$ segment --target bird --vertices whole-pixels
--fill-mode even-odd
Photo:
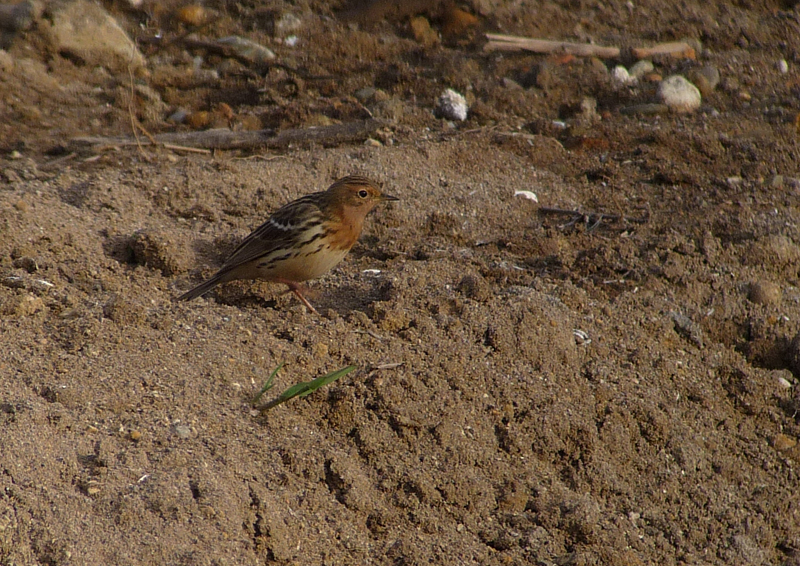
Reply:
[[[335,181],[327,190],[305,195],[281,207],[244,239],[212,277],[178,297],[179,301],[188,301],[205,294],[220,284],[234,280],[262,280],[285,284],[311,312],[318,313],[303,295],[302,282],[320,277],[341,262],[360,236],[366,216],[380,203],[400,200],[393,196],[382,193],[377,183],[362,175],[349,175]]]

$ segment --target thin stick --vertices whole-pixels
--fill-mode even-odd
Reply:
[[[185,147],[192,147],[212,150],[251,149],[262,147],[280,149],[295,145],[308,145],[317,144],[329,147],[346,143],[364,140],[385,124],[381,121],[373,119],[328,126],[285,130],[277,133],[273,130],[239,131],[232,131],[226,128],[222,128],[200,131],[157,134],[152,137],[151,144],[173,144]],[[95,149],[108,146],[115,147],[137,145],[137,141],[127,137],[81,137],[70,140],[76,145],[93,145]]]
[[[489,41],[484,47],[484,51],[517,51],[521,50],[542,53],[565,53],[578,56],[592,56],[602,58],[614,58],[620,56],[621,50],[617,47],[606,47],[597,45],[548,40],[499,34],[485,34]]]
[[[678,58],[696,59],[696,52],[690,45],[684,42],[668,42],[659,44],[649,47],[645,47],[633,48],[631,52],[634,57],[638,59],[642,59],[649,58],[660,55],[669,55]]]
[[[175,151],[181,151],[193,153],[206,154],[211,154],[213,151],[206,149],[198,148],[183,146],[172,144],[167,143],[163,143],[161,147]]]
[[[616,214],[609,214],[592,212],[584,213],[579,211],[548,207],[539,207],[540,214],[567,216],[571,217],[570,224],[574,224],[579,220],[590,226],[590,230],[594,229],[603,222],[608,222],[610,223],[622,221],[627,223],[640,224],[646,224],[650,219],[646,217],[639,218]]]

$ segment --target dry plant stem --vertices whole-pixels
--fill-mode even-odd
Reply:
[[[642,59],[649,58],[660,55],[671,55],[675,57],[696,58],[695,50],[685,42],[667,42],[648,47],[633,48],[631,52],[634,57],[638,59]]]
[[[328,147],[353,142],[363,141],[385,124],[381,120],[369,119],[368,120],[311,128],[289,129],[276,134],[274,130],[234,131],[224,128],[203,131],[168,133],[154,135],[151,144],[173,144],[187,148],[220,149],[224,150],[265,148],[284,149],[293,145],[308,145],[317,144]],[[136,145],[137,141],[127,137],[81,137],[72,139],[73,144],[94,146],[96,151],[103,148]]]
[[[499,34],[485,34],[489,41],[484,47],[484,51],[529,51],[539,53],[565,53],[578,56],[592,56],[602,58],[614,58],[620,56],[621,50],[617,47],[606,47],[597,45],[548,40],[507,35]]]
[[[608,214],[592,212],[585,213],[578,211],[548,207],[542,207],[538,209],[540,214],[564,216],[570,217],[570,224],[574,224],[580,221],[588,225],[593,229],[603,222],[607,222],[612,223],[621,221],[626,223],[639,224],[644,224],[648,222],[648,218],[644,217],[640,218],[627,216],[616,214]]]

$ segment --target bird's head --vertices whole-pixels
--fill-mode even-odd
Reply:
[[[331,204],[343,218],[360,221],[377,205],[382,202],[399,200],[399,198],[382,193],[375,182],[365,177],[357,175],[351,175],[340,179],[335,182],[327,189],[326,194]]]

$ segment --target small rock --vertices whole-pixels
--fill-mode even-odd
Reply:
[[[597,102],[595,98],[591,97],[584,97],[579,104],[579,110],[575,117],[578,122],[583,125],[588,125],[601,120],[601,118],[597,111]]]
[[[646,75],[653,72],[655,68],[652,62],[648,60],[643,59],[634,64],[628,71],[629,74],[632,78],[639,79],[643,78]]]
[[[780,188],[784,186],[785,180],[783,175],[777,174],[772,177],[769,182],[770,187],[775,188]]]
[[[128,300],[124,295],[117,294],[111,297],[103,306],[103,315],[107,318],[121,325],[128,327],[134,326],[143,323],[145,319],[145,311],[141,306]]]
[[[138,430],[131,430],[128,435],[129,439],[135,442],[139,441],[142,437],[142,433]]]
[[[767,281],[758,281],[750,283],[749,296],[750,301],[757,304],[768,305],[773,305],[777,304],[781,301],[782,293],[780,286],[774,283]]]
[[[465,98],[462,95],[451,89],[447,89],[438,99],[434,109],[434,113],[436,117],[445,119],[462,121],[466,120],[468,112],[468,105]]]
[[[30,316],[47,308],[42,299],[31,294],[25,294],[16,297],[2,306],[4,314],[20,317]]]
[[[194,112],[187,116],[185,121],[193,130],[201,130],[211,126],[212,116],[210,112],[206,111],[197,111],[199,112]]]
[[[418,16],[410,19],[410,26],[412,34],[417,42],[425,46],[432,46],[438,44],[440,40],[437,32],[433,30],[427,18],[423,16]]]
[[[218,43],[229,48],[240,58],[257,65],[267,65],[276,58],[275,53],[269,49],[253,41],[237,36],[230,36],[217,40]]]
[[[365,87],[358,90],[354,93],[354,97],[363,104],[367,103],[373,97],[377,90],[376,88],[372,87]]]
[[[398,98],[391,98],[379,102],[371,108],[373,116],[382,120],[387,120],[391,122],[400,122],[409,110],[408,105],[402,100]]]
[[[776,450],[781,451],[785,451],[791,449],[797,445],[797,440],[783,433],[778,433],[773,439],[773,446]]]
[[[478,274],[468,274],[463,277],[455,288],[466,297],[479,302],[487,302],[491,297],[491,292],[485,278]]]
[[[196,27],[202,25],[208,21],[209,17],[208,11],[202,5],[187,5],[179,9],[176,14],[176,18],[181,22],[187,25]]]
[[[477,17],[455,6],[455,3],[450,3],[444,10],[442,17],[442,32],[446,37],[453,38],[461,36],[467,32],[471,28],[475,27],[479,22]]]
[[[673,311],[670,315],[674,323],[676,332],[688,339],[698,347],[702,349],[704,346],[704,338],[702,328],[694,321],[681,313]]]
[[[718,69],[714,66],[710,65],[691,69],[688,74],[689,79],[699,90],[702,96],[709,96],[716,88],[720,81],[720,74]]]
[[[119,69],[127,69],[130,64],[139,67],[145,66],[145,60],[135,44],[109,13],[100,4],[85,0],[63,3],[61,8],[53,13],[50,27],[45,29],[56,52],[69,52],[87,63],[108,66],[114,66]]]
[[[674,112],[681,113],[687,113],[695,111],[700,107],[702,98],[698,88],[681,75],[673,75],[668,77],[659,85],[658,92],[658,98]]]
[[[633,84],[636,82],[636,79],[631,77],[628,71],[623,65],[618,65],[614,67],[611,73],[611,77],[612,83],[616,88],[619,88]]]
[[[185,123],[190,114],[185,108],[179,108],[173,112],[167,119],[168,121],[179,124]]]
[[[298,31],[302,26],[302,21],[299,17],[292,13],[285,13],[274,22],[274,34],[278,37],[287,37]]]
[[[191,430],[189,426],[181,424],[176,424],[178,425],[173,426],[173,430],[174,434],[180,438],[184,439],[189,438],[191,434]]]
[[[789,69],[789,67],[788,62],[784,59],[782,59],[778,61],[777,66],[778,71],[782,74],[784,74],[788,73]]]
[[[547,90],[553,86],[556,81],[553,64],[550,61],[546,60],[539,63],[533,71],[524,79],[522,85],[527,86],[533,83],[537,87],[543,90]],[[532,81],[530,80],[532,74]]]
[[[27,256],[23,256],[13,260],[12,265],[16,268],[23,269],[29,273],[34,273],[39,270],[38,264],[34,258]]]

